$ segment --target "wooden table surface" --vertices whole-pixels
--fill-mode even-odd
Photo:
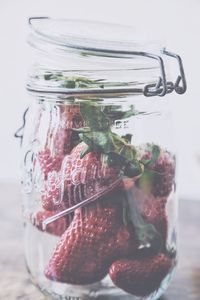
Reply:
[[[0,185],[0,275],[0,300],[45,300],[44,296],[34,287],[30,281],[24,264],[23,253],[23,239],[22,234],[23,230],[20,217],[20,188],[14,185]],[[200,300],[200,238],[199,234],[200,220],[200,202],[188,201],[181,201],[180,206],[180,220],[179,251],[179,264],[173,280],[165,296],[159,300]]]

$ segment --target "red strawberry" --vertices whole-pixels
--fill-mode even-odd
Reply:
[[[44,149],[38,152],[38,158],[42,172],[43,172],[45,178],[47,178],[48,173],[54,171],[59,171],[61,167],[62,160],[60,156],[59,155],[55,156],[52,156],[50,150],[47,148]]]
[[[139,297],[144,297],[149,295],[158,290],[162,282],[169,272],[173,265],[173,261],[168,257],[164,254],[160,253],[153,257],[148,258],[134,259],[123,259],[115,261],[110,268],[109,274],[113,282],[116,286],[129,293]]]
[[[80,110],[79,106],[71,105],[66,106],[55,106],[59,111],[59,124],[56,132],[54,127],[50,122],[50,126],[48,134],[47,141],[45,148],[39,151],[38,155],[38,159],[43,173],[45,178],[46,179],[49,172],[55,171],[59,171],[65,154],[68,154],[75,145],[78,138],[78,134],[71,129],[76,128],[81,128],[84,124],[83,120],[80,114]],[[52,149],[52,151],[49,150]]]
[[[42,193],[42,206],[45,210],[52,211],[56,211],[59,207],[61,204],[64,208],[63,195],[62,193],[61,195],[61,188],[62,182],[60,172],[53,171],[55,172],[49,172],[48,175],[47,182],[46,180],[44,190]]]
[[[38,212],[31,216],[31,220],[34,226],[36,226],[39,230],[48,232],[49,233],[54,235],[61,236],[69,226],[69,225],[71,221],[70,219],[72,218],[71,215],[66,217],[62,217],[59,219],[47,225],[46,229],[44,231],[43,225],[43,221],[48,218],[53,216],[56,213],[54,212],[47,211],[45,210],[41,210],[43,211],[38,211]],[[57,212],[59,212],[58,210]]]
[[[146,166],[145,171],[141,178],[137,181],[137,185],[147,192],[151,193],[156,197],[166,197],[169,195],[173,188],[175,177],[175,158],[167,151],[163,149],[160,149],[157,157],[154,160],[153,155],[153,149],[158,146],[147,144],[145,146],[139,149],[140,153],[140,161],[150,161]]]
[[[64,106],[59,106],[60,110],[60,117],[59,124],[54,140],[54,145],[55,151],[61,155],[69,154],[72,149],[75,145],[75,140],[77,137],[77,133],[72,130],[72,129],[77,128],[75,129],[80,128],[84,126],[84,122],[82,117],[80,113],[80,109],[79,106],[75,105],[68,105]]]
[[[71,130],[73,129],[66,129],[59,126],[57,130],[56,134],[54,138],[53,144],[54,150],[58,155],[59,156],[63,158],[65,154],[69,154],[72,148],[73,148],[73,144],[71,140],[73,131]]]
[[[136,242],[132,238],[132,234],[124,224],[123,222],[122,205],[120,192],[118,190],[112,197],[114,199],[109,201],[109,197],[100,199],[97,203],[93,203],[82,209],[77,209],[73,220],[70,226],[62,236],[53,253],[45,270],[46,277],[52,280],[62,282],[74,284],[90,284],[98,281],[105,277],[112,262],[118,258],[134,253],[136,246]]]
[[[66,207],[70,207],[94,195],[107,190],[109,186],[117,180],[119,175],[119,169],[114,167],[110,167],[102,162],[102,155],[91,152],[87,154],[81,159],[81,154],[87,149],[87,145],[83,142],[77,145],[72,151],[70,155],[66,155],[64,159],[62,164],[61,171],[58,173],[55,172],[51,173],[46,184],[45,189],[42,196],[43,208],[51,210],[56,208],[56,201],[63,198],[66,204]]]
[[[144,221],[155,226],[156,230],[160,233],[162,237],[164,242],[166,242],[167,238],[168,228],[168,224],[166,212],[166,198],[161,198],[155,197],[152,195],[148,195],[141,190],[136,187],[135,186],[132,190],[133,200],[136,203],[140,213]]]

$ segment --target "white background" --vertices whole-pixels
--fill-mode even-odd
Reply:
[[[0,0],[0,101],[1,106],[0,111],[0,182],[19,182],[20,175],[19,164],[19,143],[13,138],[13,134],[21,123],[21,116],[27,105],[27,98],[25,89],[26,71],[29,63],[27,53],[26,39],[27,29],[27,17],[32,16],[50,16],[99,20],[132,25],[136,28],[148,29],[155,37],[159,36],[167,41],[168,47],[180,53],[184,61],[188,84],[188,93],[181,97],[177,97],[176,110],[177,141],[179,149],[179,192],[182,197],[200,199],[200,101],[199,97],[200,77],[200,1],[194,0],[128,0],[83,0],[53,0]]]

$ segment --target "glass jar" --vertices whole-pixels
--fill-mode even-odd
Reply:
[[[177,261],[176,239],[177,217],[177,206],[175,176],[176,163],[172,121],[171,92],[184,93],[186,89],[183,67],[180,57],[163,49],[159,44],[138,40],[131,28],[115,25],[82,21],[58,20],[46,18],[30,18],[30,28],[29,43],[34,50],[34,61],[28,78],[27,89],[34,100],[28,109],[23,136],[22,159],[23,208],[25,235],[25,253],[27,267],[35,284],[47,295],[54,299],[158,299],[168,286]],[[165,58],[176,58],[180,67],[180,74],[174,84],[166,70]]]

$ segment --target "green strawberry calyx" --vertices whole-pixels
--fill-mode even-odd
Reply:
[[[129,143],[130,135],[124,136],[126,137],[121,137],[111,131],[111,124],[113,121],[116,110],[110,108],[102,109],[97,103],[89,102],[81,102],[80,105],[80,111],[87,125],[83,128],[77,129],[73,129],[79,133],[80,140],[84,142],[88,146],[86,150],[81,154],[81,158],[82,157],[89,152],[95,152],[99,153],[104,154],[104,163],[106,163],[110,166],[115,166],[119,167],[122,171],[124,176],[133,178],[141,175],[143,171],[143,164],[138,161],[137,156],[137,151],[135,147]],[[120,114],[122,118],[129,115],[130,117],[131,111],[126,112]],[[134,109],[131,113],[135,114]],[[112,118],[110,117],[113,112]]]

